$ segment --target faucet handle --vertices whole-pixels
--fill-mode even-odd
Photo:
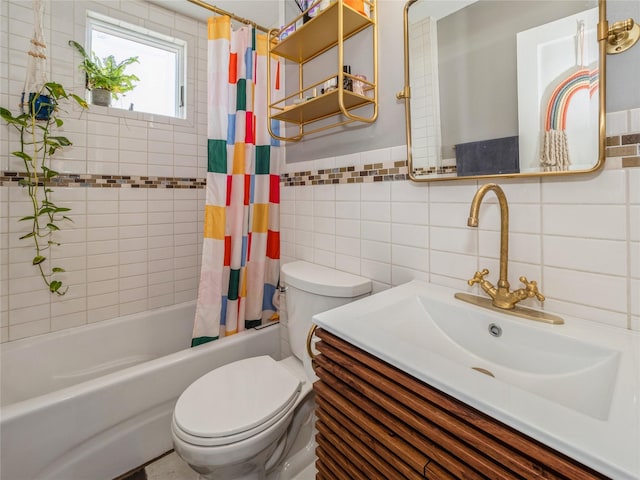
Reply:
[[[541,302],[545,302],[545,296],[539,292],[536,281],[531,281],[529,282],[525,276],[521,276],[519,279],[525,286],[525,291],[528,297],[535,297]]]
[[[469,279],[467,282],[469,286],[472,286],[477,283],[481,283],[486,275],[489,274],[489,270],[485,268],[481,271],[476,271],[472,279]]]

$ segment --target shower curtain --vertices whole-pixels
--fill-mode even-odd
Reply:
[[[279,143],[268,134],[267,88],[271,85],[273,98],[279,93],[279,70],[277,61],[272,59],[272,82],[267,82],[267,35],[257,34],[250,25],[232,31],[230,17],[213,17],[208,20],[208,99],[208,159],[202,264],[192,341],[192,347],[262,324],[278,317],[273,302],[279,275],[279,180],[278,167],[281,153]],[[271,129],[277,134],[279,125],[275,121]]]

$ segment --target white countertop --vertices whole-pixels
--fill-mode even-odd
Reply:
[[[535,329],[552,329],[553,333],[614,350],[619,351],[619,363],[607,418],[596,418],[515,386],[473,371],[446,357],[419,347],[417,343],[407,341],[407,335],[395,337],[370,326],[367,322],[377,311],[411,298],[429,296],[452,303],[455,308],[485,310],[452,298],[455,290],[419,281],[413,281],[315,316],[313,320],[317,325],[394,366],[547,445],[616,480],[640,479],[640,332],[634,332],[564,315],[565,325],[549,325],[496,312],[501,322],[523,322]],[[390,324],[400,319],[391,317],[387,318]]]

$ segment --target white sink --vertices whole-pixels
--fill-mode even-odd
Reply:
[[[454,290],[419,281],[413,281],[314,316],[313,320],[319,326],[421,380],[612,478],[640,480],[640,333],[596,323],[564,315],[565,325],[550,325],[482,308],[454,298]]]
[[[471,306],[451,298],[413,294],[367,315],[367,327],[377,330],[387,339],[392,336],[401,342],[443,356],[461,366],[492,377],[497,381],[507,383],[599,419],[607,419],[618,365],[619,351],[559,335],[553,330],[559,326],[531,324],[531,320],[513,320],[505,315]]]

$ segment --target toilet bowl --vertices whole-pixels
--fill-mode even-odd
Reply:
[[[306,359],[306,334],[310,328],[312,315],[330,309],[366,295],[370,292],[372,282],[361,277],[305,262],[293,262],[282,266],[281,282],[286,286],[285,302],[288,314],[288,334],[293,355],[279,361],[267,356],[252,357],[228,364],[211,371],[198,379],[185,390],[176,403],[171,426],[174,446],[176,453],[206,480],[290,479],[294,472],[283,468],[294,443],[300,444],[299,431],[306,432],[308,444],[313,444],[313,428],[302,428],[310,423],[314,408],[312,385],[314,377],[310,364]],[[306,455],[302,463],[313,462],[313,449],[308,446],[296,455]]]

